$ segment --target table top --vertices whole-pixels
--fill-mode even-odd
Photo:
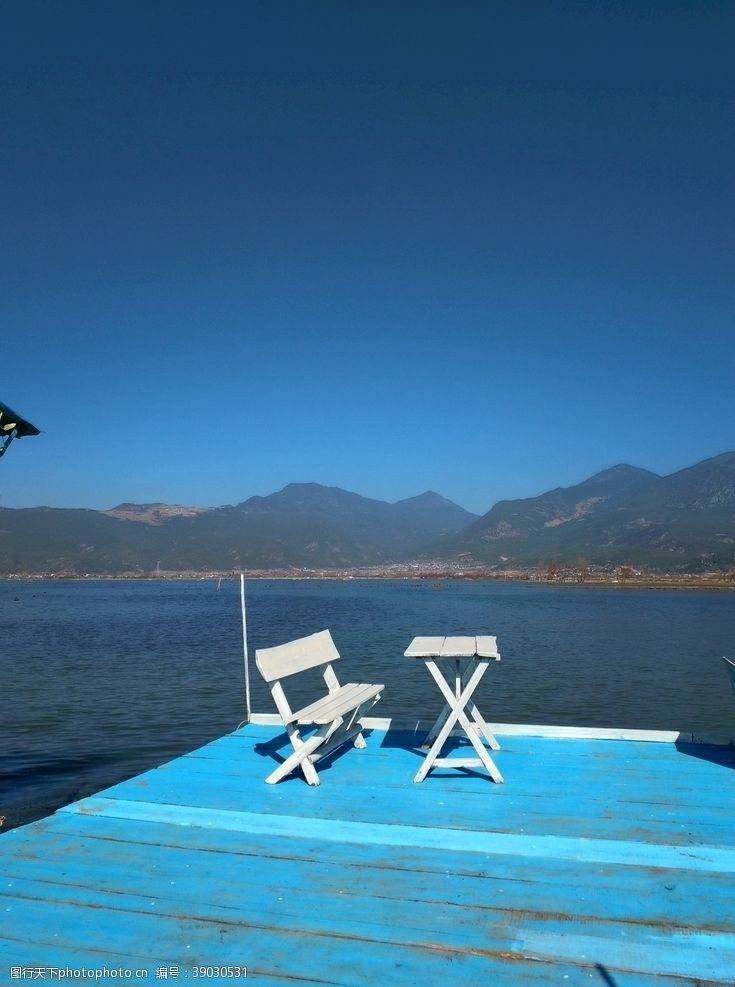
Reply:
[[[415,637],[404,653],[405,657],[418,658],[480,658],[494,660],[500,660],[500,655],[498,651],[496,636],[483,636]]]

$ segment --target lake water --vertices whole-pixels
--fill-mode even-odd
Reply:
[[[488,669],[477,702],[487,719],[514,722],[735,732],[735,703],[720,656],[735,653],[735,596],[725,593],[581,588],[498,582],[350,581],[255,581],[247,584],[249,652],[329,627],[343,657],[340,678],[387,684],[375,715],[434,719],[442,702],[422,663],[403,658],[403,652],[414,635],[496,634],[503,660]],[[47,814],[55,808],[193,749],[237,727],[245,715],[239,586],[235,580],[203,581],[0,582],[0,815],[6,816],[6,828]],[[255,712],[273,712],[271,697],[251,665],[252,705]],[[288,698],[307,700],[311,683]]]

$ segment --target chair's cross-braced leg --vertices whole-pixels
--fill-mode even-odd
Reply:
[[[297,728],[288,725],[287,730],[289,737],[294,748],[294,752],[265,779],[268,784],[275,784],[293,771],[296,767],[301,766],[308,784],[315,786],[320,784],[317,772],[308,756],[324,743],[324,730],[329,728],[322,728],[306,740],[302,739]]]
[[[298,728],[289,723],[287,730],[295,751],[265,779],[270,784],[275,784],[300,766],[308,783],[312,785],[319,785],[320,781],[313,762],[324,756],[343,744],[351,740],[356,748],[363,748],[367,745],[362,733],[361,715],[374,704],[376,700],[372,697],[357,706],[349,717],[338,717],[329,723],[321,725],[316,732],[305,740],[300,737]]]
[[[368,705],[373,705],[372,699],[369,704],[367,703],[361,704],[354,712],[350,720],[350,727],[355,721],[360,727],[360,729],[355,736],[353,742],[355,748],[362,749],[366,748],[367,744],[362,733],[362,727],[360,720],[364,707]]]

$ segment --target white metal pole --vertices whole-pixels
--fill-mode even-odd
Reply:
[[[244,663],[245,673],[245,689],[246,709],[247,717],[246,722],[250,723],[251,715],[250,684],[249,675],[248,647],[247,642],[246,608],[245,603],[245,577],[241,571],[240,580],[240,591],[242,622]]]

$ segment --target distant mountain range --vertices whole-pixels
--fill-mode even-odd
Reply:
[[[471,560],[502,568],[526,567],[548,562],[643,565],[666,570],[694,571],[735,565],[735,453],[726,453],[665,477],[626,464],[612,467],[572,487],[555,489],[536,497],[500,502],[480,518],[432,491],[392,504],[314,483],[292,484],[266,497],[253,497],[240,504],[207,509],[161,504],[122,504],[108,511],[42,508],[16,509],[0,508],[0,573],[69,572],[99,574],[154,571],[223,570],[246,568],[335,568],[427,560]]]
[[[726,453],[665,477],[623,464],[597,474],[576,486],[556,489],[534,498],[499,502],[488,513],[459,532],[445,536],[430,547],[429,553],[452,558],[464,553],[481,562],[525,567],[543,561],[645,565],[660,569],[689,571],[735,565],[735,453]]]
[[[425,545],[476,520],[477,516],[432,492],[390,504],[335,488],[309,483],[287,485],[283,490],[265,497],[253,497],[238,505],[206,509],[160,504],[121,504],[109,511],[46,508],[0,509],[0,573],[65,571],[103,574],[130,571],[154,571],[158,564],[163,571],[254,568],[329,567],[381,564],[414,556]]]

